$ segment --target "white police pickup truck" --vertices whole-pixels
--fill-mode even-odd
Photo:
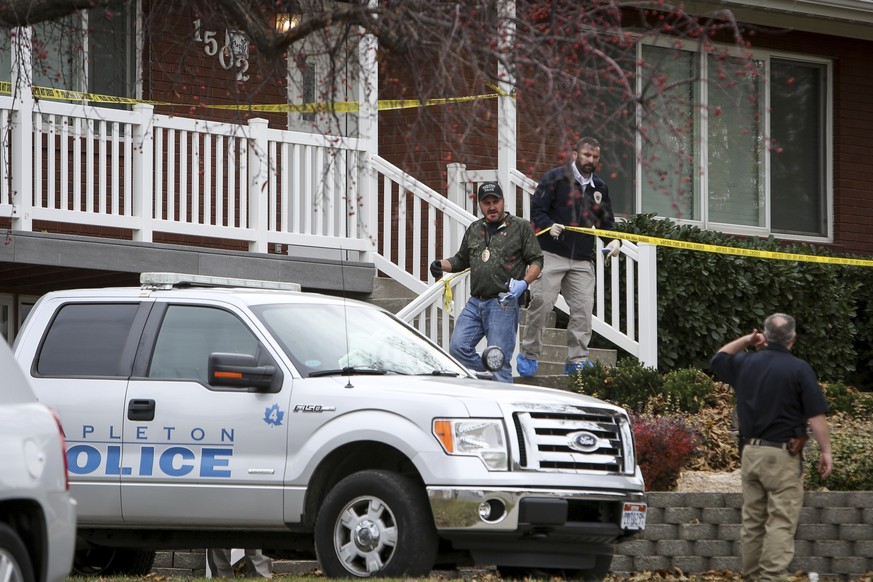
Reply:
[[[609,571],[615,542],[645,527],[646,504],[627,413],[598,399],[557,390],[510,386],[477,378],[434,344],[384,310],[365,303],[293,291],[294,285],[232,280],[144,273],[141,287],[51,292],[37,301],[16,341],[14,352],[40,399],[58,412],[65,430],[71,489],[78,502],[78,547],[73,570],[83,574],[142,574],[150,569],[156,549],[203,547],[260,547],[275,555],[315,555],[329,577],[390,577],[427,575],[435,566],[496,565],[502,574],[522,575],[536,569],[596,579]]]

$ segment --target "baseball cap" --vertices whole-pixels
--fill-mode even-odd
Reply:
[[[502,199],[503,197],[503,193],[501,188],[497,182],[484,182],[479,186],[478,193],[478,200],[482,200],[484,198],[488,196],[495,196]]]

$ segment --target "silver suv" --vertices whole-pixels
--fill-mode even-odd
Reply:
[[[76,531],[75,502],[70,495],[64,452],[64,441],[58,418],[44,405],[39,403],[5,342],[0,341],[0,368],[3,378],[0,394],[0,502],[0,580],[15,582],[60,582],[69,574],[74,551]]]

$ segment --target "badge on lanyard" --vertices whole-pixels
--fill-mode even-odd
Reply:
[[[481,258],[483,262],[488,262],[488,261],[490,257],[490,252],[488,248],[487,248],[481,253]]]

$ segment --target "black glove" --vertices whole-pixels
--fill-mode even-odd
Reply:
[[[435,280],[441,279],[443,275],[443,270],[441,264],[441,260],[434,260],[430,265],[430,271]]]

